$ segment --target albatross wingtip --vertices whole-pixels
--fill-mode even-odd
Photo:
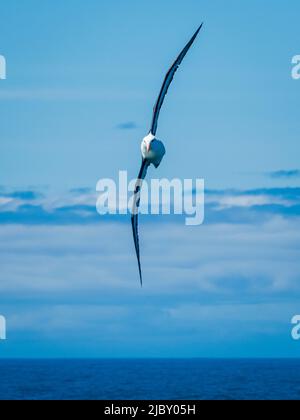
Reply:
[[[143,287],[143,278],[141,269],[140,267],[139,271],[140,283],[142,289]]]
[[[197,34],[200,32],[204,25],[204,22],[202,22],[197,31]]]
[[[192,38],[191,43],[193,43],[199,34],[204,24],[204,22],[202,22],[201,25],[200,25],[195,33]]]

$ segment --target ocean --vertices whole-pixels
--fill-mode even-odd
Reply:
[[[144,400],[300,400],[300,360],[277,360],[273,359],[255,360],[238,359],[234,360],[193,359],[185,360],[154,359],[148,360],[85,360],[0,360],[0,400]]]

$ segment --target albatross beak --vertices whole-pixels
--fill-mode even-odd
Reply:
[[[148,143],[147,146],[147,152],[149,153],[151,149],[151,143]]]

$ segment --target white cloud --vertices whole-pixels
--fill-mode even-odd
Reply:
[[[176,346],[176,355],[209,355],[213,349],[217,355],[227,354],[225,346],[259,336],[256,342],[268,347],[268,337],[281,341],[283,335],[290,337],[290,319],[297,312],[300,293],[300,270],[299,263],[300,235],[299,222],[276,217],[259,226],[219,224],[191,228],[169,223],[141,224],[141,246],[145,288],[140,288],[130,224],[100,224],[84,226],[2,226],[0,234],[0,262],[1,266],[0,309],[7,316],[10,334],[17,338],[22,345],[19,350],[10,344],[10,351],[20,356],[24,348],[30,354],[38,355],[51,354],[66,355],[64,347],[54,343],[65,343],[69,355],[118,355],[155,356],[170,355]],[[50,346],[44,354],[44,344]],[[242,354],[249,354],[246,346]],[[255,355],[260,354],[258,344]],[[36,337],[32,343],[28,337]]]
[[[234,207],[244,207],[244,208],[256,206],[275,205],[280,205],[286,207],[291,206],[295,204],[295,200],[288,200],[281,197],[276,196],[272,196],[264,194],[258,195],[245,194],[241,192],[240,194],[232,195],[229,193],[223,196],[217,195],[212,195],[207,197],[206,200],[207,203],[215,203],[218,210],[228,209]]]
[[[154,225],[141,224],[141,249],[146,292],[153,296],[180,294],[184,296],[208,294],[218,294],[227,297],[249,295],[264,296],[283,293],[300,293],[299,280],[300,276],[299,257],[300,233],[298,221],[288,221],[277,217],[262,225],[210,225],[193,228],[172,224],[158,223]],[[82,226],[2,226],[0,240],[1,283],[0,291],[20,294],[28,292],[66,294],[91,293],[92,289],[105,294],[122,290],[130,295],[138,292],[138,277],[129,219],[127,224],[105,224]]]

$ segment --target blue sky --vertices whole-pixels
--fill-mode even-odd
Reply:
[[[290,320],[300,309],[299,227],[300,223],[299,106],[300,82],[291,79],[292,57],[300,52],[298,32],[299,2],[278,0],[269,5],[258,1],[216,1],[172,0],[144,2],[129,0],[104,2],[76,0],[59,2],[28,0],[21,3],[14,0],[1,5],[0,52],[7,59],[7,80],[0,82],[1,141],[0,194],[0,312],[8,318],[8,341],[0,346],[0,355],[21,357],[78,356],[96,357],[263,356],[300,356],[300,346],[290,339]],[[168,154],[157,174],[151,169],[150,175],[171,178],[205,178],[207,191],[206,221],[203,227],[188,228],[175,218],[143,217],[141,228],[145,289],[139,290],[129,219],[125,217],[100,218],[95,211],[95,187],[99,178],[117,178],[119,169],[127,170],[133,179],[137,174],[140,162],[139,151],[140,141],[149,128],[153,106],[165,73],[181,48],[202,21],[206,23],[202,33],[177,74],[162,111],[158,135],[166,144]]]

